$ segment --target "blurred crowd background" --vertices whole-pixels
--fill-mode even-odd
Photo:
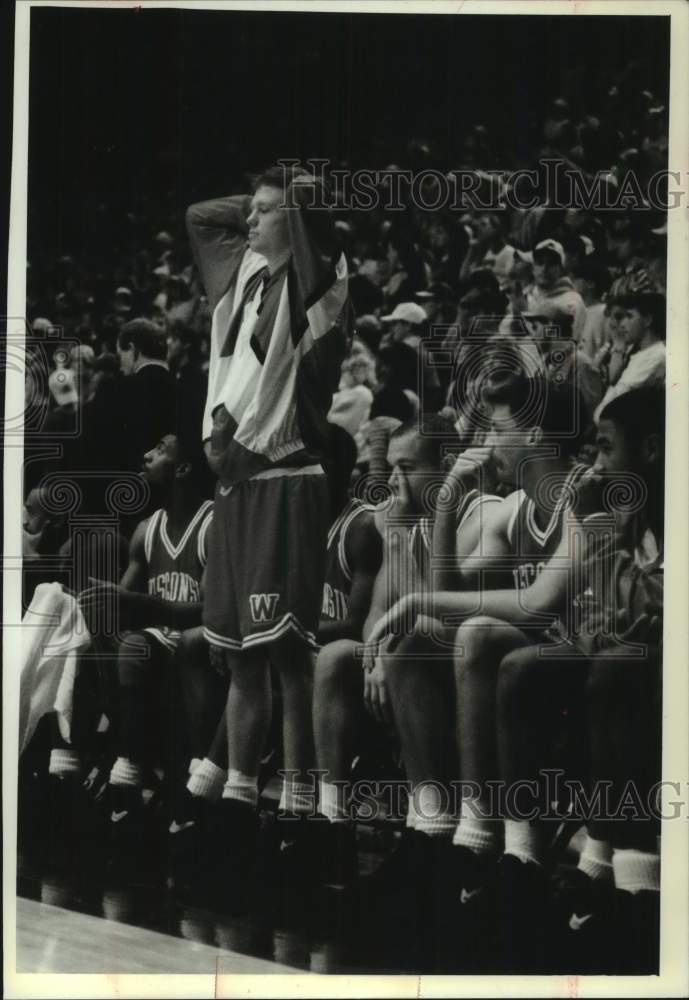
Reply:
[[[359,473],[383,463],[390,429],[421,411],[450,413],[468,444],[475,437],[459,348],[467,333],[519,353],[519,340],[555,324],[572,349],[557,366],[575,366],[591,427],[597,407],[643,346],[624,318],[630,295],[642,295],[655,344],[648,379],[664,379],[666,216],[657,207],[605,210],[553,207],[540,191],[539,206],[523,211],[505,206],[505,189],[491,172],[536,168],[546,159],[578,172],[587,183],[600,174],[612,198],[632,172],[642,193],[651,177],[668,166],[668,27],[657,18],[600,19],[470,18],[221,14],[32,10],[31,131],[26,315],[32,332],[27,369],[27,396],[43,417],[26,453],[25,498],[48,471],[134,472],[159,431],[153,414],[174,406],[178,425],[195,425],[205,396],[211,318],[184,229],[184,210],[193,200],[250,190],[251,176],[280,157],[328,156],[330,170],[471,171],[491,208],[425,210],[408,200],[402,211],[385,211],[386,179],[372,211],[336,206],[336,225],[349,265],[356,331],[329,417],[356,440]],[[136,377],[123,361],[129,322],[148,320],[147,349],[167,370],[154,398],[136,391]],[[432,335],[454,349],[454,369],[437,371],[419,362],[424,340]],[[44,437],[61,445],[59,456],[39,448]],[[433,203],[433,179],[424,187],[425,203]],[[545,349],[539,362],[546,368],[553,362]]]

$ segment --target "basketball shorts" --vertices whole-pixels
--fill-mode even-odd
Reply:
[[[304,468],[271,470],[229,487],[216,486],[213,516],[209,529],[203,616],[204,635],[211,644],[236,652],[246,651],[278,641],[290,634],[315,649],[325,573],[329,507],[327,479],[319,465]]]

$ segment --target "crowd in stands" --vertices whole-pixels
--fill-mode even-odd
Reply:
[[[307,843],[316,878],[337,886],[357,883],[356,834],[350,804],[356,761],[397,777],[408,787],[400,841],[365,891],[389,895],[414,878],[437,971],[467,968],[480,952],[509,970],[543,968],[547,916],[556,911],[574,940],[570,959],[601,971],[648,971],[657,960],[658,826],[651,816],[620,824],[589,820],[564,887],[546,879],[555,849],[538,825],[491,811],[486,785],[539,779],[539,768],[557,766],[568,738],[582,748],[575,774],[648,790],[658,780],[666,306],[666,224],[659,211],[568,208],[428,210],[409,203],[402,212],[335,210],[335,225],[348,268],[353,333],[329,414],[330,445],[322,460],[330,481],[332,522],[313,693],[315,763],[323,775],[298,815],[315,806],[318,831]],[[215,880],[222,846],[217,819],[227,767],[222,711],[230,678],[199,629],[206,532],[215,483],[203,455],[200,427],[207,392],[211,314],[181,223],[183,205],[177,217],[109,220],[114,239],[96,256],[31,257],[27,284],[27,400],[44,415],[40,431],[27,438],[24,487],[24,605],[29,609],[40,585],[59,581],[76,596],[87,624],[116,593],[127,634],[115,651],[93,626],[93,646],[112,669],[82,670],[75,679],[71,737],[53,716],[46,740],[48,764],[28,740],[23,767],[51,773],[51,851],[96,835],[78,795],[109,796],[106,818],[114,853],[125,850],[118,837],[144,788],[150,818],[134,824],[139,847],[163,815],[177,883]],[[634,94],[633,112],[622,114],[612,88],[607,116],[576,118],[563,98],[550,106],[534,161],[549,155],[589,176],[603,170],[614,187],[632,168],[642,180],[665,165],[668,112],[649,92]],[[174,554],[192,539],[177,599],[146,582],[155,546]],[[643,484],[643,500],[598,527],[601,484],[616,476]],[[477,124],[466,140],[461,169],[489,172],[498,166],[489,128]],[[581,591],[557,568],[576,528],[602,533],[578,572]],[[113,484],[143,482],[139,504],[117,508],[117,531],[109,531]],[[55,483],[76,482],[80,499],[71,512],[60,508]],[[445,802],[441,792],[460,780],[475,790],[470,804]],[[274,725],[267,742],[262,791],[280,755]],[[76,514],[94,519],[86,553],[76,549]],[[405,155],[434,166],[432,152],[417,141]],[[487,956],[493,925],[510,928],[491,958]],[[249,866],[252,853],[234,839],[234,867]],[[164,663],[144,635],[155,633],[168,641]],[[590,563],[613,568],[598,593]],[[539,484],[550,481],[562,491],[550,505]],[[534,653],[546,641],[557,647],[561,661]],[[645,655],[611,653],[635,642],[644,644]]]

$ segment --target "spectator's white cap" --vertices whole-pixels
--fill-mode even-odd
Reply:
[[[426,313],[422,307],[416,303],[406,302],[397,305],[392,313],[386,316],[381,317],[382,322],[388,322],[403,321],[415,324],[420,324],[426,322],[427,318]]]
[[[561,243],[553,239],[545,239],[538,243],[534,248],[533,252],[534,256],[540,251],[547,250],[555,254],[559,259],[564,268],[565,262],[565,252]]]

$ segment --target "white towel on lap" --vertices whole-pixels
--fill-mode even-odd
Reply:
[[[78,670],[77,652],[89,645],[91,640],[84,618],[75,598],[64,591],[59,583],[45,583],[37,586],[30,605],[22,621],[21,638],[19,743],[19,754],[26,749],[42,716],[56,710],[61,734],[66,741],[70,742],[74,684]]]

